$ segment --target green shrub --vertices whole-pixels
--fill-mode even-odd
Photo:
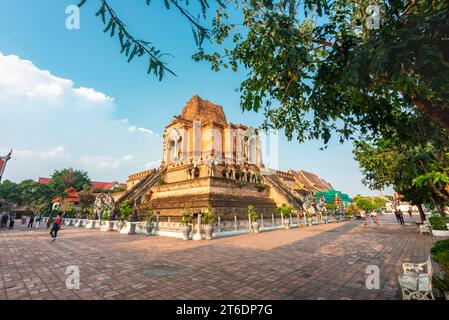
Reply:
[[[275,210],[275,213],[279,215],[284,217],[288,217],[289,215],[293,213],[293,209],[294,208],[290,207],[284,203],[279,207],[278,206]]]
[[[255,210],[253,205],[248,205],[247,210],[249,216],[251,221],[256,223],[258,216]]]
[[[435,286],[445,291],[449,291],[449,239],[444,240],[440,240],[436,242],[430,251],[432,255],[433,260],[441,265],[445,275],[441,278],[433,277],[433,281]]]
[[[105,221],[109,219],[109,210],[107,207],[106,209],[104,209],[101,217],[102,218],[100,219]]]
[[[191,210],[186,210],[182,215],[181,220],[181,224],[185,226],[189,225],[192,222],[193,218],[193,214]]]
[[[202,222],[205,224],[211,225],[215,224],[216,219],[215,216],[212,211],[212,207],[209,205],[207,210],[206,211],[202,216]]]
[[[447,228],[446,224],[449,223],[449,217],[438,217],[434,216],[436,217],[431,217],[430,216],[429,221],[432,227],[432,229],[437,230],[447,230]]]
[[[444,252],[449,252],[449,239],[444,239],[446,240],[442,240],[436,241],[430,251],[432,255],[436,255],[441,253]]]
[[[259,182],[256,184],[256,186],[259,192],[261,192],[265,190],[266,188],[266,187],[263,183]]]
[[[132,207],[128,199],[127,199],[120,205],[119,209],[120,215],[119,213],[118,220],[121,221],[125,221],[128,219],[132,212]]]
[[[145,215],[145,219],[147,223],[151,223],[154,216],[154,211],[152,207],[148,207],[147,211]]]
[[[449,291],[449,277],[447,276],[446,276],[442,278],[432,277],[432,281],[434,286],[441,289],[441,290],[445,291]]]

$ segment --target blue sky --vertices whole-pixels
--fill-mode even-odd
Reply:
[[[161,157],[161,136],[171,117],[180,113],[186,102],[195,94],[223,106],[229,121],[254,126],[261,124],[262,115],[251,112],[242,113],[239,104],[239,94],[235,91],[244,77],[243,71],[236,73],[226,70],[219,73],[212,72],[206,63],[195,63],[191,58],[195,48],[190,25],[173,10],[166,10],[161,1],[155,1],[148,7],[140,0],[124,1],[110,0],[117,13],[137,37],[150,41],[164,52],[174,55],[165,59],[171,69],[177,73],[177,77],[168,76],[161,82],[147,74],[145,60],[136,60],[129,64],[120,53],[118,40],[102,33],[103,26],[100,19],[94,16],[99,6],[99,0],[88,0],[81,12],[81,30],[69,30],[65,28],[66,6],[78,3],[74,0],[25,0],[1,1],[0,16],[0,67],[0,153],[4,153],[10,148],[17,150],[3,177],[16,181],[50,175],[53,170],[70,166],[88,171],[92,180],[114,180],[125,181],[128,174],[155,166]],[[315,173],[332,183],[334,187],[350,194],[379,194],[363,187],[359,167],[353,159],[351,144],[331,143],[328,150],[320,151],[321,142],[315,141],[301,144],[279,137],[279,168],[304,169]],[[37,93],[36,88],[47,90]]]

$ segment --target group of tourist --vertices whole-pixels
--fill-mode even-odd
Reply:
[[[401,209],[396,209],[394,212],[396,218],[398,223],[402,224],[400,225],[405,225],[403,212],[402,211]]]
[[[379,225],[379,222],[378,215],[374,210],[369,214],[372,219],[373,219],[373,223],[377,225]],[[360,216],[362,220],[364,225],[367,225],[367,214],[362,208],[360,211]]]
[[[62,217],[59,212],[53,222],[52,216],[50,216],[47,222],[47,229],[51,227],[50,234],[53,242],[56,240],[57,234],[61,227],[62,223]],[[16,214],[12,213],[2,212],[0,215],[0,228],[4,228],[13,229],[16,218]],[[27,228],[39,228],[42,218],[41,214],[36,215],[32,214],[30,215],[28,223]],[[22,224],[26,224],[26,215],[22,219]],[[9,220],[9,225],[8,223]]]
[[[0,213],[0,228],[4,228],[13,229],[16,217],[17,216],[13,213],[10,213],[4,212],[2,213]],[[9,224],[8,222],[9,220]]]
[[[400,225],[405,225],[404,216],[404,215],[401,209],[395,209],[394,213],[396,217],[398,223],[402,224]],[[408,212],[408,213],[411,219],[412,217],[412,212],[413,214],[412,207],[409,207]]]
[[[37,214],[36,216],[32,213],[30,217],[29,216],[29,220],[27,228],[38,228],[40,227],[40,223],[42,219],[42,215],[41,214]],[[34,227],[33,225],[34,223]]]

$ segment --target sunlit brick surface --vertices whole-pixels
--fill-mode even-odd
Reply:
[[[184,241],[172,238],[130,235],[64,227],[60,232],[56,242],[51,242],[47,229],[29,231],[17,221],[15,230],[0,230],[0,299],[397,299],[401,299],[397,279],[403,262],[420,262],[425,260],[435,238],[428,235],[420,235],[417,226],[398,226],[391,217],[382,217],[380,226],[370,224],[366,226],[353,222],[315,226],[299,229],[284,230],[216,239],[212,241]],[[80,290],[66,290],[65,268],[73,264],[80,268]],[[377,265],[380,269],[380,290],[369,290],[365,288],[366,270],[367,265]]]

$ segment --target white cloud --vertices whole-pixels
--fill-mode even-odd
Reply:
[[[91,178],[97,180],[110,180],[125,181],[129,174],[145,169],[145,165],[149,160],[161,157],[161,146],[160,137],[151,130],[129,123],[128,119],[114,118],[114,112],[118,108],[113,98],[92,88],[76,87],[73,81],[52,75],[49,71],[39,69],[30,61],[22,59],[15,55],[3,55],[0,51],[0,117],[2,124],[0,128],[0,154],[5,153],[13,148],[13,158],[5,172],[5,179],[11,179],[15,181],[49,175],[56,169],[71,167],[88,171]]]
[[[139,128],[136,129],[142,132],[150,134],[154,134],[153,131],[152,131],[148,129],[139,127]]]
[[[14,150],[14,155],[18,158],[24,159],[43,158],[49,158],[64,157],[69,155],[65,152],[65,150],[64,146],[58,146],[54,148],[49,150],[40,151],[23,149],[21,150]]]
[[[106,96],[106,95],[91,88],[74,88],[73,81],[54,76],[49,71],[39,69],[30,61],[21,59],[15,55],[4,56],[0,51],[0,92],[3,98],[7,97],[20,99],[24,97],[41,99],[56,100],[69,96],[79,97],[83,99],[91,100],[97,102],[114,101],[111,97]]]
[[[91,88],[87,88],[82,87],[75,89],[74,88],[74,92],[79,95],[93,101],[104,101],[108,100],[113,101],[114,99],[105,95],[104,93],[98,92]]]
[[[127,155],[117,158],[105,156],[83,156],[80,160],[80,165],[99,171],[106,171],[116,169],[124,164],[129,163],[133,159],[133,155]]]
[[[155,161],[150,161],[145,164],[145,169],[152,169],[156,168],[160,166],[160,162],[162,161],[157,160]]]

